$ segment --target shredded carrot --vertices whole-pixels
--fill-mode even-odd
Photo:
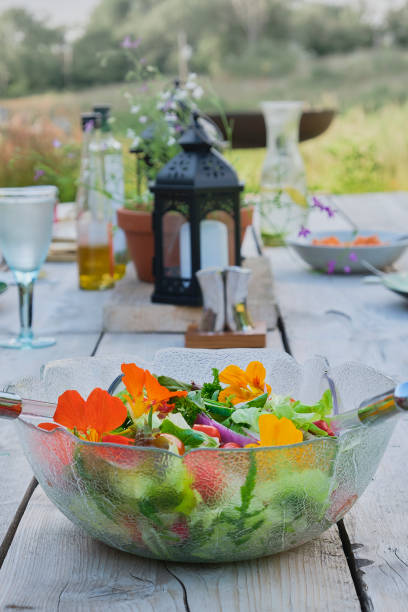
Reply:
[[[320,239],[314,239],[312,244],[316,246],[348,247],[371,246],[379,246],[387,244],[379,239],[378,235],[373,235],[365,237],[361,236],[357,236],[353,241],[346,241],[342,242],[335,236],[330,236]]]

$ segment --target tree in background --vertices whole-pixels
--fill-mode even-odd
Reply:
[[[44,21],[35,18],[27,11],[23,9],[11,9],[3,13],[0,22],[0,44],[2,51],[0,58],[0,95],[19,95],[29,92],[38,92],[48,88],[59,89],[64,86],[64,32],[62,28],[49,28]]]
[[[295,26],[294,30],[296,38],[306,49],[319,55],[324,55],[338,53],[347,53],[359,48],[372,46],[375,39],[375,27],[366,21],[362,10],[347,6],[339,6],[316,4],[311,4],[298,8],[294,14]]]
[[[65,34],[62,28],[51,28],[24,9],[12,9],[3,13],[0,22],[0,96],[13,96],[70,86],[74,88],[123,81],[130,68],[126,53],[118,54],[122,41],[131,36],[133,41],[141,39],[145,63],[157,66],[161,73],[174,76],[178,69],[178,40],[182,38],[192,50],[189,68],[201,74],[264,77],[286,76],[295,73],[302,60],[307,62],[310,55],[321,56],[347,53],[356,49],[377,46],[388,38],[397,46],[408,47],[408,3],[400,9],[390,11],[384,24],[373,24],[365,17],[363,0],[346,6],[289,0],[101,0],[93,12],[83,34],[70,45],[64,40]],[[63,59],[70,55],[69,65]]]
[[[388,14],[387,19],[387,30],[391,37],[393,43],[402,47],[408,47],[408,1],[406,4],[398,9],[391,10]]]

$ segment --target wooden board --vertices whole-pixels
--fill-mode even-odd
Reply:
[[[328,276],[312,272],[290,252],[284,249],[275,249],[269,253],[275,274],[279,309],[282,315],[289,344],[295,357],[301,361],[316,353],[327,355],[332,364],[352,360],[364,362],[400,379],[408,379],[408,303],[379,285],[366,285],[359,276]],[[344,520],[345,528],[351,543],[360,588],[366,609],[379,610],[406,611],[408,599],[408,532],[406,518],[408,503],[408,482],[406,474],[408,422],[401,420],[372,484]],[[401,231],[408,219],[408,194],[359,196],[336,198],[345,211],[363,227]],[[330,221],[315,212],[311,224],[312,229],[331,228]],[[407,256],[398,262],[399,267],[407,266]]]
[[[237,348],[265,348],[267,334],[266,323],[262,322],[256,322],[251,330],[244,332],[203,332],[199,330],[197,326],[193,325],[189,326],[185,335],[185,348],[192,348],[214,349]]]
[[[185,333],[190,324],[199,324],[202,314],[202,308],[167,304],[153,304],[150,299],[153,291],[153,284],[139,282],[136,278],[132,264],[128,265],[126,277],[118,282],[114,291],[110,295],[104,307],[103,325],[105,330],[111,332],[154,332],[161,333],[176,332]],[[244,266],[252,270],[248,300],[248,308],[253,320],[266,322],[268,329],[274,329],[276,325],[276,312],[274,306],[274,294],[273,281],[268,260],[262,257],[247,257],[244,262]]]

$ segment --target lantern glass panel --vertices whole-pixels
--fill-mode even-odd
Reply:
[[[202,250],[212,248],[212,265],[223,267],[230,265],[235,265],[237,261],[235,233],[236,227],[234,199],[230,194],[218,193],[201,196],[200,209],[202,221],[217,221],[206,233],[208,244],[201,245]],[[202,267],[205,267],[203,260]]]
[[[181,238],[182,228],[187,222],[187,218],[180,213],[174,210],[170,210],[163,215],[162,220],[162,259],[164,276],[171,278],[179,278],[182,276],[181,265]]]

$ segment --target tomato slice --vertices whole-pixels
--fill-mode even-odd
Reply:
[[[219,430],[214,426],[209,425],[195,424],[197,425],[193,425],[193,429],[200,432],[204,433],[209,436],[221,440],[221,436]]]
[[[222,448],[227,448],[225,449],[231,448],[243,448],[238,444],[233,442],[230,442],[223,444],[219,447]]]
[[[319,420],[312,423],[324,431],[330,436],[335,436],[334,432],[332,430],[328,424],[323,420]]]

